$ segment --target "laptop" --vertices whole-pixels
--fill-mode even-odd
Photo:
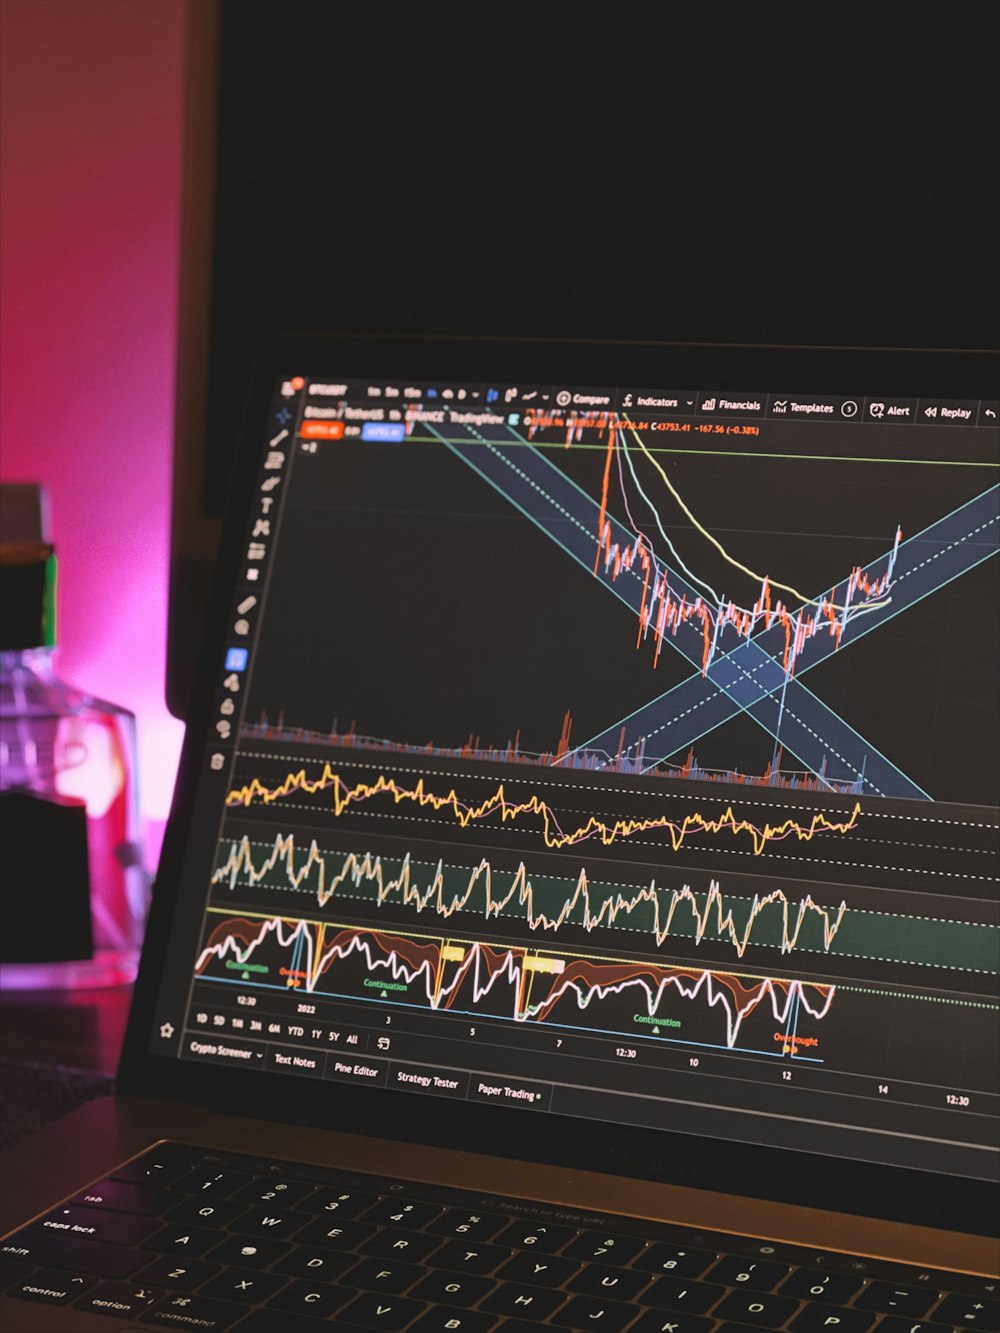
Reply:
[[[998,1326],[998,667],[998,358],[996,354],[355,337],[281,338],[262,355],[246,404],[233,402],[234,482],[206,640],[114,1098],[92,1102],[9,1153],[4,1165],[1,1317],[6,1330],[194,1328],[293,1333],[328,1327],[446,1330],[589,1328],[671,1333],[780,1327],[794,1333],[897,1333]]]

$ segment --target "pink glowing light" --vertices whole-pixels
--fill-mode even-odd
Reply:
[[[2,254],[0,332],[4,384],[0,476],[5,481],[42,481],[52,496],[52,531],[61,562],[58,673],[81,688],[124,705],[138,716],[141,807],[150,827],[152,856],[170,800],[182,732],[163,701],[179,230],[184,6],[172,0],[7,0],[2,9]]]

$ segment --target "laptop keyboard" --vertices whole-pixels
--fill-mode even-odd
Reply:
[[[523,1333],[541,1327],[630,1333],[748,1333],[765,1328],[798,1333],[941,1333],[942,1329],[1000,1329],[1000,1283],[737,1236],[619,1217],[591,1216],[520,1200],[162,1143],[0,1244],[0,1283],[7,1297],[106,1315],[115,1327],[234,1330],[240,1333],[308,1333],[319,1328],[409,1330],[415,1333]]]

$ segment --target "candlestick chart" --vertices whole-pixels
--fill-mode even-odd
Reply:
[[[626,574],[635,574],[641,581],[636,646],[653,634],[655,667],[666,635],[675,636],[682,627],[691,623],[702,639],[701,673],[705,676],[729,635],[748,642],[760,626],[765,631],[775,627],[781,634],[780,662],[786,683],[794,675],[795,667],[807,644],[823,631],[836,651],[841,645],[844,631],[852,618],[887,606],[902,532],[898,527],[881,575],[877,575],[855,564],[842,587],[839,606],[833,594],[823,593],[815,600],[789,587],[783,587],[805,604],[794,611],[775,592],[777,586],[767,575],[758,576],[760,591],[751,607],[744,607],[710,590],[692,593],[686,583],[672,584],[671,569],[655,555],[650,540],[632,523],[625,541],[616,536],[608,509],[613,460],[618,459],[618,475],[626,511],[631,519],[620,460],[628,454],[625,433],[611,425],[608,430],[608,445],[597,524],[597,551],[593,572],[603,571],[614,585]],[[696,526],[712,540],[691,514],[666,475],[638,437],[632,433],[643,453],[649,458]],[[753,574],[743,565],[738,566],[744,574]],[[681,563],[683,574],[692,573]]]
[[[298,664],[294,693],[273,647],[262,654],[241,732],[244,740],[288,734],[339,747],[549,768],[911,800],[996,799],[991,768],[963,757],[958,740],[965,699],[991,709],[985,672],[974,650],[995,613],[1000,487],[982,487],[975,474],[927,477],[924,468],[901,491],[885,469],[832,470],[818,460],[727,459],[725,475],[692,457],[660,463],[651,435],[616,417],[598,426],[580,417],[569,434],[553,425],[436,428],[365,481],[365,459],[354,460],[367,501],[382,491],[406,509],[381,526],[375,548],[368,514],[339,514],[336,532],[304,514],[303,550],[329,549],[332,568],[353,570],[329,602],[290,613],[283,640]],[[899,691],[904,641],[916,666],[937,654],[943,636],[954,647],[938,680],[917,672],[923,713],[940,713],[930,752],[915,743],[906,706],[915,685]],[[292,609],[301,594],[279,566],[275,593]],[[387,685],[394,666],[405,663],[406,709]],[[439,560],[444,576],[439,597],[427,598],[427,579]],[[379,559],[356,570],[352,552],[375,549]],[[327,659],[337,667],[338,690],[323,689]],[[350,624],[348,642],[367,651],[350,654],[337,631]],[[361,676],[351,658],[376,665]],[[465,508],[479,516],[474,527],[460,516]],[[336,715],[360,721],[337,727]]]
[[[646,700],[586,736],[559,763],[603,753],[609,766],[622,755],[648,770],[673,761],[738,717],[750,719],[772,740],[772,765],[780,747],[817,781],[851,786],[871,795],[927,801],[934,794],[860,729],[858,718],[867,715],[863,695],[855,692],[846,709],[829,705],[804,680],[858,643],[936,598],[958,578],[982,589],[995,589],[995,574],[985,582],[968,578],[1000,551],[1000,488],[988,486],[929,523],[916,518],[912,531],[894,519],[865,544],[882,548],[873,558],[855,560],[840,578],[812,593],[739,559],[698,517],[636,431],[626,432],[613,417],[603,433],[604,465],[596,492],[575,481],[569,460],[555,459],[509,426],[438,434],[449,450],[584,572],[598,589],[630,613],[632,650],[651,646],[649,669],[661,672],[665,646],[694,669],[687,677],[675,670],[663,689],[651,688]],[[719,592],[720,576],[757,586],[745,600]],[[986,599],[968,608],[970,632],[978,638],[980,618],[993,616]],[[697,546],[698,558],[679,553],[678,525]],[[655,467],[659,491],[639,477],[642,465]],[[920,612],[926,635],[941,632]],[[669,506],[683,518],[668,527]],[[565,446],[573,454],[577,431]]]

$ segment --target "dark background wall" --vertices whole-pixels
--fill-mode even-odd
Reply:
[[[224,438],[225,388],[237,388],[259,340],[276,329],[313,328],[739,341],[965,346],[995,342],[997,302],[996,7],[988,4],[823,6],[717,4],[436,6],[258,5],[241,0],[224,4],[213,328],[213,438]]]

